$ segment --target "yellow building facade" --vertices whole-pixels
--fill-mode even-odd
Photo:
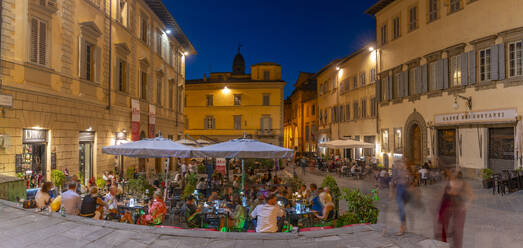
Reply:
[[[260,63],[251,66],[251,74],[246,74],[244,57],[238,52],[234,60],[232,72],[214,72],[202,79],[188,80],[186,85],[185,112],[185,133],[195,138],[207,138],[217,142],[225,141],[246,136],[277,145],[283,145],[283,89],[285,82],[281,80],[281,67],[273,63]]]
[[[294,149],[298,156],[301,155],[308,155],[317,151],[317,143],[316,141],[318,125],[316,116],[317,108],[316,80],[313,73],[308,73],[300,72],[295,85],[295,89],[286,100],[288,105],[285,110],[285,122],[284,126],[285,132],[284,137],[284,144],[286,148]]]
[[[373,45],[369,45],[368,47],[364,47],[345,58],[334,60],[316,73],[317,77],[318,85],[317,89],[319,114],[317,115],[319,123],[319,143],[340,139],[352,139],[364,141],[370,143],[375,143],[377,132],[376,125],[377,109],[375,93],[376,77],[376,52]],[[360,149],[352,150],[348,149],[344,150],[330,151],[347,158],[359,159],[365,156],[373,156],[376,149]],[[327,149],[323,148],[319,151],[324,155],[328,154]]]
[[[523,106],[521,98],[523,91],[522,58],[523,18],[519,11],[523,6],[523,2],[516,0],[497,1],[481,0],[472,1],[454,0],[402,0],[392,1],[380,0],[366,12],[376,17],[380,83],[378,88],[380,102],[379,107],[380,150],[381,160],[387,165],[392,157],[406,157],[411,164],[419,165],[429,160],[437,167],[461,167],[468,176],[479,176],[480,170],[486,168],[496,171],[521,167],[521,145],[517,143],[518,124]]]
[[[0,173],[11,175],[28,171],[44,174],[49,179],[51,169],[67,170],[72,174],[79,174],[87,180],[93,176],[100,176],[103,171],[137,166],[141,172],[154,171],[153,160],[119,159],[101,153],[102,147],[161,134],[165,137],[175,138],[183,134],[183,104],[185,73],[185,54],[194,54],[195,50],[172,16],[159,0],[45,0],[11,1],[4,1],[2,31],[5,35],[1,43],[2,117],[0,121],[0,135],[3,145],[0,150]]]

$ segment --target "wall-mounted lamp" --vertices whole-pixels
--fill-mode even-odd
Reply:
[[[460,95],[456,95],[454,100],[453,107],[453,108],[457,110],[459,107],[459,105],[457,101],[458,98],[462,99],[466,101],[466,105],[469,111],[470,110],[472,109],[472,97],[467,97]]]
[[[167,34],[171,34],[172,33],[171,29],[168,29],[164,32]]]
[[[341,69],[339,65],[337,65],[336,68],[337,72],[338,71]]]
[[[222,92],[225,94],[229,94],[230,93],[230,89],[226,86],[222,89]]]
[[[371,52],[375,50],[376,49],[372,46],[371,46],[367,49]]]
[[[185,56],[188,56],[189,54],[190,53],[186,51],[182,54]]]

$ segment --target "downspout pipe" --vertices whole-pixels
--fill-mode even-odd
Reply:
[[[111,82],[112,74],[112,1],[109,1],[109,33],[109,37],[108,58],[109,62],[108,75],[108,89],[107,94],[108,100],[106,109],[109,110],[111,109],[111,94],[112,86]],[[107,1],[106,3],[106,8],[107,6]]]

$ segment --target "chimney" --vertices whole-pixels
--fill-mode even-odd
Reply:
[[[207,82],[207,77],[205,72],[204,75],[203,81],[206,82]]]

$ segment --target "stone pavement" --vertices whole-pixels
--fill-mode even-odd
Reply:
[[[474,194],[474,199],[467,211],[464,235],[464,247],[491,248],[489,247],[519,248],[523,247],[523,191],[516,192],[506,195],[493,195],[491,189],[482,189],[480,181],[468,180]],[[419,197],[423,205],[417,206],[407,206],[407,219],[409,232],[419,234],[426,237],[434,238],[434,227],[435,219],[443,192],[444,183],[433,184],[416,188],[414,195]],[[380,215],[378,221],[388,232],[396,232],[399,228],[399,222],[397,204],[387,188],[378,193],[380,198],[378,204]],[[356,180],[352,178],[335,176],[340,187],[359,188],[362,192],[369,193],[371,189],[375,187],[375,181],[372,177],[365,180]],[[318,173],[314,169],[308,170],[304,176],[300,170],[296,170],[299,177],[308,183],[316,183],[320,185],[326,173]],[[346,203],[339,203],[342,211],[346,208]],[[291,170],[283,172],[291,176]]]
[[[75,216],[62,217],[55,213],[51,215],[30,210],[19,209],[16,204],[0,200],[0,248],[33,247],[39,248],[52,247],[156,247],[183,248],[188,247],[237,248],[246,247],[311,248],[321,247],[338,248],[376,248],[380,247],[395,248],[403,247],[410,248],[439,248],[448,247],[447,244],[431,240],[415,234],[409,234],[399,237],[385,233],[383,227],[379,225],[366,225],[295,234],[289,233],[262,234],[250,233],[226,233],[168,229],[93,220]]]

